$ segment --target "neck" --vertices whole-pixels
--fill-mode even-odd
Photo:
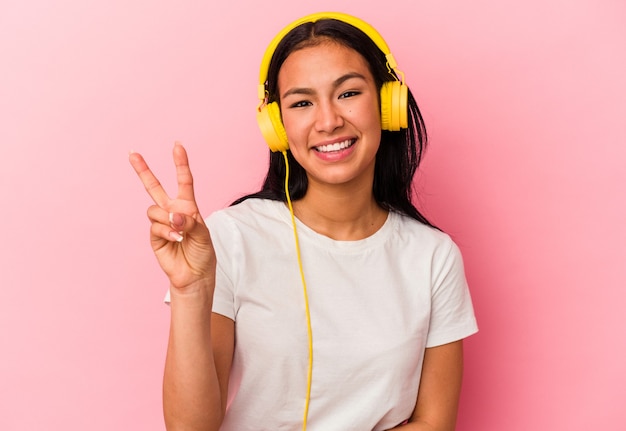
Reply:
[[[327,187],[323,187],[309,184],[306,195],[301,199],[293,203],[295,216],[302,222],[315,231],[336,240],[343,240],[347,241],[367,238],[380,229],[386,220],[388,211],[380,207],[374,198],[371,187],[362,189]]]

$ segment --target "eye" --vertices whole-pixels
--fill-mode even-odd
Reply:
[[[350,90],[352,91],[347,91],[343,93],[339,96],[339,99],[342,99],[356,96],[360,94],[362,94],[358,91]]]
[[[303,101],[298,101],[289,105],[290,108],[299,108],[308,106],[312,105],[310,104],[312,103],[306,100],[301,100]]]

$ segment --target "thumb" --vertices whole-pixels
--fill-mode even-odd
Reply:
[[[185,215],[178,213],[170,212],[169,215],[169,220],[171,228],[178,232],[183,232],[185,224],[186,224]]]
[[[199,239],[206,233],[207,229],[203,219],[199,213],[192,216],[181,213],[171,212],[169,215],[169,221],[171,229],[181,235],[189,234]]]

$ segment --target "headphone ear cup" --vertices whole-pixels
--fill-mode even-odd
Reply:
[[[384,82],[381,88],[380,100],[381,110],[381,130],[391,130],[391,107],[390,82]]]
[[[276,102],[272,102],[261,108],[257,114],[257,121],[262,134],[271,151],[276,152],[283,152],[289,149],[288,139],[281,119],[280,110]]]
[[[380,97],[381,105],[381,129],[391,131],[397,131],[408,127],[408,87],[399,81],[388,81],[383,84]]]
[[[399,107],[399,125],[402,130],[408,128],[408,87],[403,82],[400,86]]]

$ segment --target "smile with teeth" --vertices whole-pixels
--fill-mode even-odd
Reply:
[[[322,145],[314,148],[319,152],[325,153],[343,150],[353,145],[356,141],[356,139],[349,139],[344,141],[326,145]]]

